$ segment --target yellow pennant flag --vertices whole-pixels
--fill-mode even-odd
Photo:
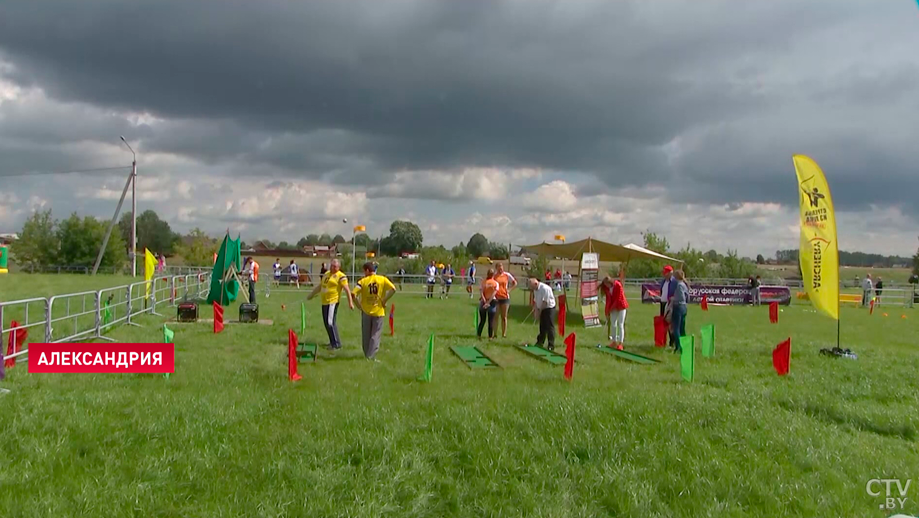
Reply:
[[[144,278],[147,282],[146,287],[146,297],[149,298],[152,286],[152,280],[155,273],[157,262],[156,258],[149,250],[145,248],[145,265]]]
[[[834,209],[830,191],[824,174],[816,162],[807,156],[794,155],[793,160],[799,185],[800,207],[801,214],[799,259],[805,288],[814,307],[836,321],[839,317],[839,286],[837,233]]]

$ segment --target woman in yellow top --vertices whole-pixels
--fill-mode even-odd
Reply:
[[[517,284],[517,282],[513,275],[505,271],[503,264],[499,262],[496,267],[497,271],[494,278],[498,285],[498,289],[496,295],[496,300],[502,324],[502,336],[506,338],[508,310],[510,303],[510,293]]]
[[[375,274],[373,264],[368,262],[363,265],[364,277],[358,282],[353,291],[354,296],[358,298],[362,311],[362,343],[365,357],[371,360],[375,360],[375,355],[378,351],[383,328],[386,304],[395,293],[396,289],[392,282],[384,276]]]
[[[322,314],[323,322],[329,338],[329,350],[334,351],[341,348],[341,343],[337,325],[337,313],[339,305],[340,294],[343,290],[347,297],[349,309],[353,310],[354,306],[351,293],[348,288],[348,283],[346,275],[340,271],[340,263],[338,259],[333,259],[329,270],[323,275],[321,280],[307,297],[309,301],[322,290]]]
[[[494,279],[494,270],[488,269],[486,277],[481,286],[481,294],[479,302],[479,322],[477,330],[477,337],[481,339],[484,326],[487,318],[488,330],[488,337],[490,341],[496,337],[496,330],[495,321],[497,310],[496,296],[498,289],[498,283]]]

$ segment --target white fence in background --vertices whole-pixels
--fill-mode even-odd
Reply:
[[[0,302],[0,342],[3,360],[28,356],[28,341],[51,343],[100,339],[111,340],[103,335],[117,326],[126,324],[139,325],[133,320],[144,314],[160,315],[156,310],[175,305],[182,300],[197,300],[206,298],[210,287],[210,272],[158,277],[151,280],[98,290],[4,302]],[[28,334],[23,350],[5,357],[9,334],[24,329]],[[18,324],[13,327],[13,320]]]

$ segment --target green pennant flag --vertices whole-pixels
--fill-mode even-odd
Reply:
[[[300,336],[304,336],[306,328],[306,312],[305,303],[301,301],[301,310],[300,315],[301,317]]]
[[[679,338],[682,351],[680,361],[682,378],[689,382],[692,382],[694,377],[694,336],[684,336]]]
[[[433,332],[430,336],[427,348],[426,354],[426,358],[425,371],[423,375],[417,379],[420,381],[430,382],[432,379],[433,362],[434,342],[434,335]]]
[[[165,325],[163,327],[164,339],[164,343],[174,343],[174,332]],[[164,373],[164,379],[170,379],[170,373]]]
[[[714,356],[715,348],[715,328],[713,324],[702,326],[701,331],[701,349],[703,357],[710,358]]]
[[[479,305],[477,304],[474,308],[474,324],[476,333],[478,332],[479,320]]]
[[[103,323],[104,325],[108,325],[112,321],[113,317],[109,301],[107,299],[104,304]]]

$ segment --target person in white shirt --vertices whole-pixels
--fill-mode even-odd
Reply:
[[[862,305],[867,306],[872,298],[873,284],[870,274],[867,274],[862,284],[863,294]]]
[[[552,288],[548,285],[539,281],[535,278],[530,278],[528,282],[529,288],[534,293],[534,310],[536,319],[539,321],[539,332],[536,343],[536,347],[543,347],[543,343],[546,343],[546,348],[551,351],[554,350],[556,317],[556,301]]]
[[[299,289],[299,268],[295,261],[291,259],[289,267],[290,282],[295,284],[297,289]]]
[[[432,260],[429,266],[426,267],[427,283],[427,291],[426,298],[433,299],[434,288],[436,284],[437,270],[436,263]]]
[[[279,258],[276,258],[276,262],[273,265],[273,272],[274,284],[278,286],[280,285],[282,269],[282,266]]]

